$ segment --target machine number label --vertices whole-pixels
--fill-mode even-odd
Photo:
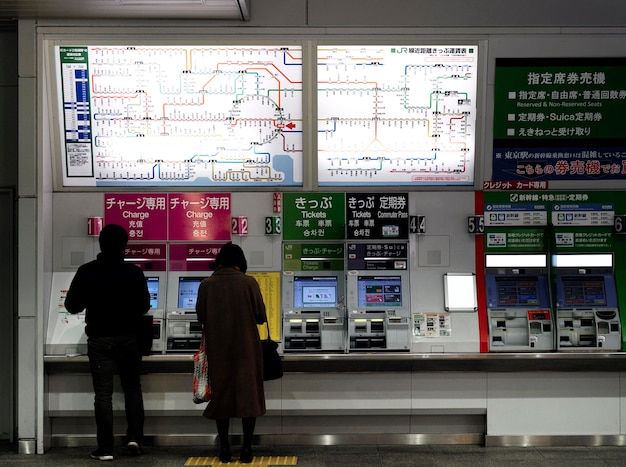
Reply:
[[[281,216],[273,216],[271,217],[265,217],[265,234],[270,235],[277,235],[281,233]]]
[[[409,216],[409,229],[410,233],[422,234],[425,233],[425,216],[421,215],[416,216]]]
[[[475,234],[480,234],[484,233],[484,216],[468,216],[468,233]]]

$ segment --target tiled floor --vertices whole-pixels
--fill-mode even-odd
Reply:
[[[449,467],[460,466],[483,467],[487,466],[500,467],[527,467],[550,466],[558,467],[593,466],[626,466],[626,447],[485,447],[469,445],[446,445],[392,446],[385,445],[351,446],[282,446],[254,446],[255,461],[250,466],[295,465],[301,467],[384,467],[399,466],[404,467],[417,466]],[[0,466],[61,466],[65,467],[105,465],[118,466],[156,466],[161,467],[195,465],[224,465],[217,460],[215,448],[185,447],[146,447],[144,455],[132,458],[122,451],[117,452],[113,462],[103,462],[89,459],[90,448],[54,448],[42,455],[19,455],[11,445],[0,443]],[[235,456],[229,465],[240,465]],[[235,447],[232,454],[238,455]],[[194,464],[189,463],[190,459],[194,462],[202,462]]]

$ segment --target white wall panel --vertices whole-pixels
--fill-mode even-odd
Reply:
[[[285,415],[294,414],[325,415],[358,414],[393,414],[404,413],[408,414],[411,406],[411,373],[397,373],[391,372],[372,375],[367,373],[351,373],[347,374],[337,373],[287,374],[282,380],[282,408]]]
[[[439,372],[435,373],[421,372],[414,372],[412,376],[412,407],[411,412],[415,414],[426,413],[456,414],[465,413],[485,413],[487,409],[487,374],[480,372]]]
[[[488,378],[487,401],[487,436],[516,435],[615,435],[620,433],[620,373],[554,373],[491,373]]]

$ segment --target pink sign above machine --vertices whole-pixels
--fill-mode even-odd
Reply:
[[[145,271],[165,271],[167,265],[166,256],[167,248],[166,243],[141,243],[129,242],[124,253],[126,261],[137,265]]]
[[[105,224],[115,223],[121,225],[127,229],[130,241],[227,241],[231,239],[231,193],[197,193],[145,193],[140,194],[122,193],[107,193],[104,200]]]
[[[167,194],[149,193],[136,194],[128,193],[106,193],[104,197],[105,224],[119,224],[127,229],[130,241],[162,241],[167,240],[167,218],[168,214],[167,207]]]
[[[168,209],[169,241],[227,241],[231,239],[231,193],[181,193],[179,194],[169,194]]]
[[[207,272],[208,277],[211,266],[220,250],[223,244],[195,243],[173,243],[169,245],[169,271],[202,271]]]

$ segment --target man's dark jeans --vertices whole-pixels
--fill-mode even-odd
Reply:
[[[114,386],[114,374],[118,371],[124,395],[127,426],[127,441],[135,441],[141,444],[143,438],[144,410],[140,379],[141,358],[136,335],[113,337],[89,337],[88,342],[88,354],[95,396],[94,401],[95,416],[97,428],[97,441],[99,449],[108,452],[113,453],[114,438],[113,433],[113,420],[112,397]]]

